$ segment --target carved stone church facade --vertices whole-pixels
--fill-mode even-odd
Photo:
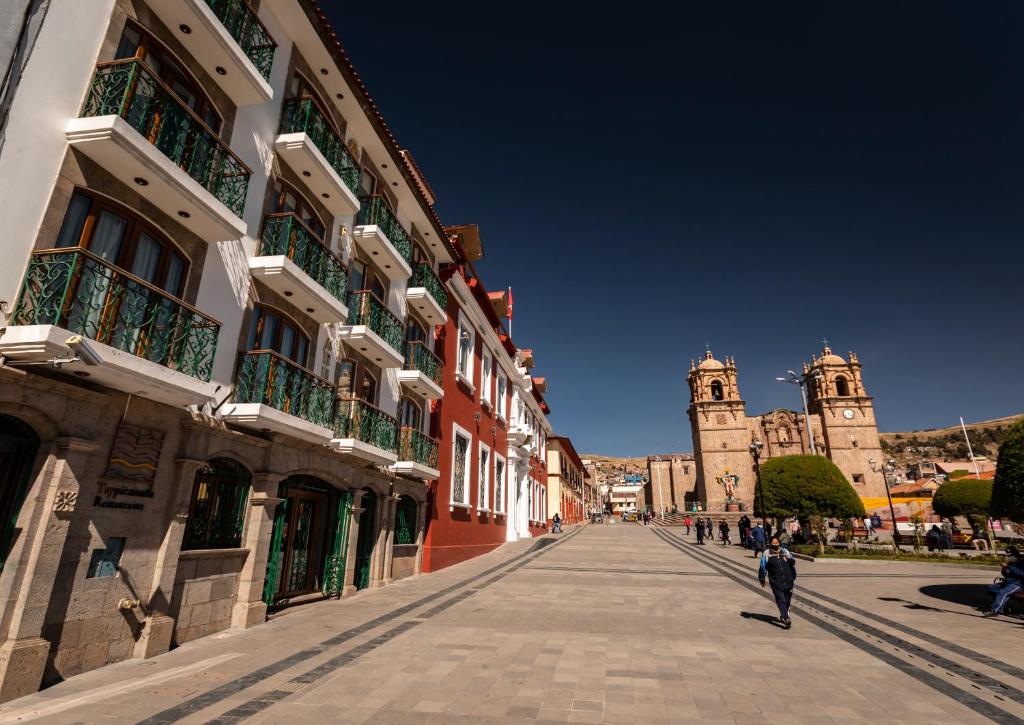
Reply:
[[[780,456],[812,453],[803,412],[780,409],[749,417],[739,390],[736,361],[726,355],[724,362],[715,359],[709,349],[699,364],[692,363],[687,377],[691,397],[688,412],[691,425],[696,472],[695,498],[711,510],[725,510],[727,497],[723,477],[734,476],[734,495],[748,512],[753,510],[755,474],[750,446],[753,441],[762,441],[761,462]],[[854,352],[846,360],[826,346],[820,356],[813,355],[809,363],[804,363],[803,372],[806,377],[810,428],[816,452],[831,458],[862,498],[885,496],[883,461],[872,398],[864,388],[860,364]]]

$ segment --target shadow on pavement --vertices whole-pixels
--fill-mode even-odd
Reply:
[[[939,584],[921,587],[919,591],[926,596],[944,601],[980,609],[987,609],[991,601],[991,596],[987,591],[984,585],[971,583]]]
[[[777,617],[760,613],[756,613],[743,611],[740,616],[747,619],[752,619],[771,624],[776,627],[783,629],[785,629],[784,625],[779,621]]]

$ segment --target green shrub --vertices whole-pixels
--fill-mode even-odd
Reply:
[[[991,509],[993,494],[993,485],[991,481],[966,478],[947,482],[940,486],[933,496],[932,507],[936,514],[946,517],[963,516],[971,518],[987,518]]]
[[[835,464],[823,456],[805,455],[794,455],[769,459],[761,467],[761,485],[755,492],[755,507],[761,515],[772,517],[785,517],[794,516],[803,521],[807,521],[813,516],[833,517],[843,519],[855,517],[862,518],[865,514],[863,504],[855,491]],[[762,501],[765,511],[759,511]]]
[[[1024,419],[1015,424],[1008,432],[999,447],[996,473],[992,489],[992,515],[1018,521],[1024,521]]]

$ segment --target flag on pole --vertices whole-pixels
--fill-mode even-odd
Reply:
[[[510,323],[512,318],[513,304],[513,298],[511,285],[508,289],[508,315]]]

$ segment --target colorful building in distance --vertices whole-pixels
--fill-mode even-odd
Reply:
[[[568,437],[553,435],[548,437],[547,448],[547,488],[549,520],[556,512],[560,513],[564,524],[573,524],[585,520],[587,513],[586,509],[585,486],[588,475],[583,463]]]

